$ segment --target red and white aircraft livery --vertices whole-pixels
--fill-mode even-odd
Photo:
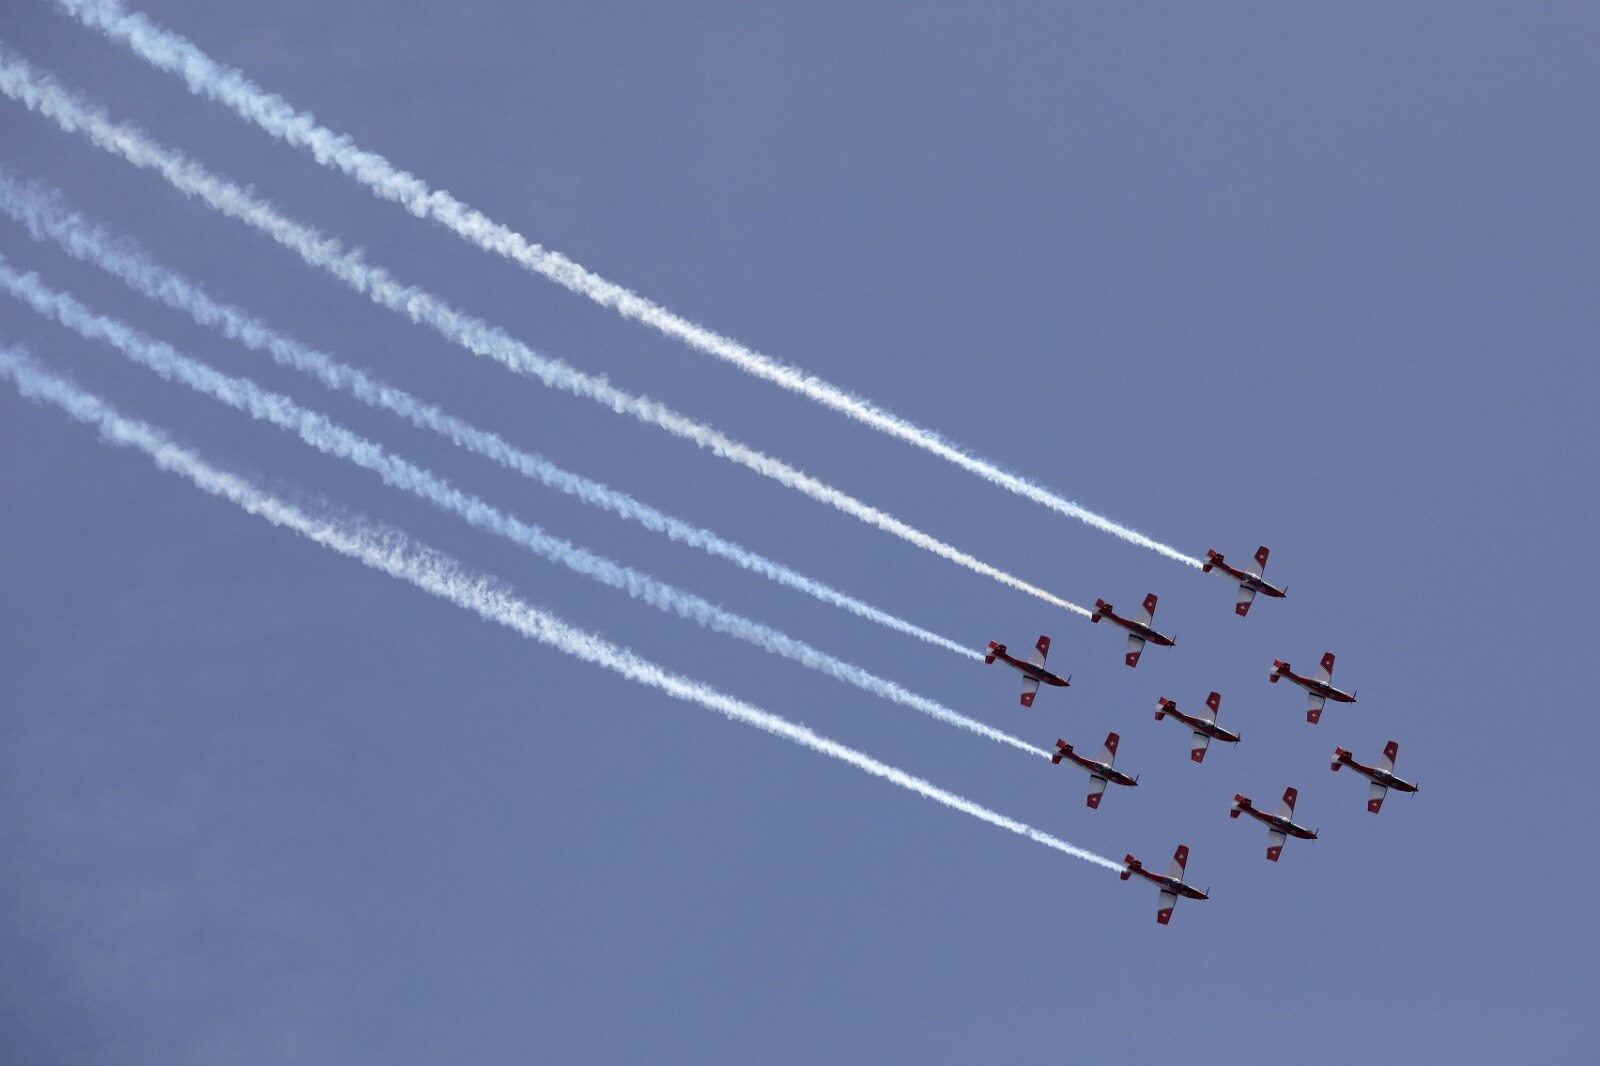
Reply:
[[[990,641],[985,659],[986,664],[992,664],[998,659],[1023,674],[1020,702],[1024,707],[1031,707],[1041,682],[1059,687],[1070,686],[1070,676],[1064,679],[1043,668],[1050,648],[1050,637],[1041,634],[1036,643],[1036,651],[1026,662],[1007,655],[1007,646]]]
[[[1192,716],[1179,711],[1176,703],[1163,697],[1158,700],[1155,718],[1158,722],[1169,715],[1191,728],[1193,735],[1191,759],[1198,763],[1203,761],[1210,740],[1214,739],[1229,743],[1238,743],[1241,737],[1215,724],[1220,702],[1220,694],[1214,691],[1209,694],[1205,704],[1206,709],[1197,716]]]
[[[1346,693],[1330,684],[1335,660],[1334,654],[1330,652],[1322,656],[1320,668],[1315,677],[1306,677],[1293,673],[1290,663],[1275,659],[1269,680],[1274,683],[1286,678],[1308,691],[1307,721],[1313,724],[1318,722],[1326,700],[1344,703],[1356,703],[1356,693]]]
[[[1389,788],[1393,788],[1401,792],[1414,793],[1419,791],[1418,785],[1399,778],[1392,772],[1399,745],[1392,739],[1386,746],[1377,766],[1367,766],[1354,760],[1351,753],[1341,748],[1336,748],[1331,768],[1336,772],[1343,766],[1348,766],[1370,780],[1367,808],[1371,813],[1378,813]]]
[[[1239,588],[1236,612],[1241,617],[1246,615],[1257,593],[1274,598],[1285,598],[1286,590],[1266,582],[1262,576],[1270,553],[1268,547],[1260,546],[1254,556],[1254,562],[1241,570],[1226,563],[1223,555],[1212,550],[1206,552],[1207,559],[1202,566],[1203,572],[1211,572],[1214,568],[1231,580],[1238,582]]]
[[[1056,743],[1057,750],[1051,757],[1052,764],[1060,764],[1065,758],[1090,773],[1090,783],[1087,804],[1091,809],[1097,809],[1108,781],[1124,786],[1137,786],[1137,777],[1131,777],[1112,768],[1119,741],[1119,735],[1113,731],[1107,735],[1099,760],[1091,760],[1075,754],[1073,746],[1060,739]]]
[[[1318,839],[1316,831],[1294,823],[1292,817],[1297,797],[1297,790],[1291,787],[1286,789],[1282,802],[1275,814],[1267,814],[1254,807],[1247,797],[1236,794],[1230,808],[1230,818],[1237,818],[1241,812],[1248,814],[1269,826],[1269,839],[1267,854],[1269,861],[1277,862],[1287,836],[1310,840]]]
[[[1103,618],[1128,631],[1126,663],[1129,667],[1136,667],[1146,641],[1168,647],[1175,645],[1175,638],[1158,633],[1150,625],[1157,602],[1157,596],[1152,593],[1144,599],[1141,611],[1137,619],[1123,618],[1114,613],[1112,605],[1097,598],[1091,621],[1098,624]]]
[[[1132,873],[1158,884],[1160,890],[1160,900],[1157,915],[1158,924],[1169,924],[1178,896],[1199,900],[1209,899],[1208,892],[1203,892],[1189,885],[1182,880],[1189,852],[1187,845],[1180,845],[1176,850],[1173,860],[1166,875],[1154,874],[1144,868],[1141,863],[1130,854],[1125,857],[1124,869],[1119,875],[1122,880],[1127,881]]]

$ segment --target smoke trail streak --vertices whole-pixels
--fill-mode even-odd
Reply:
[[[237,69],[217,63],[186,38],[125,9],[119,0],[54,0],[75,18],[127,47],[151,65],[182,78],[192,93],[212,99],[280,140],[309,152],[318,163],[341,171],[380,197],[400,204],[415,216],[438,222],[479,248],[499,255],[572,291],[699,350],[953,463],[987,481],[1117,537],[1197,568],[1202,562],[1067,499],[857,395],[695,323],[531,241],[394,165],[381,155],[358,148],[350,139],[317,124],[314,118],[251,82]]]
[[[941,804],[1064,853],[1119,872],[1122,865],[1005,816],[787,720],[660,667],[625,648],[576,627],[511,595],[490,579],[469,574],[458,562],[391,530],[311,515],[206,462],[150,425],[123,417],[100,399],[45,371],[13,349],[0,348],[0,375],[10,379],[25,398],[52,403],[78,421],[95,426],[108,445],[133,447],[150,456],[158,467],[186,478],[199,488],[311,540],[539,642],[580,659],[839,760]]]
[[[221,213],[247,223],[381,305],[429,327],[465,349],[496,360],[507,368],[667,431],[970,570],[1088,618],[1088,610],[1007,573],[829,485],[655,401],[633,395],[526,346],[488,323],[459,311],[421,288],[402,285],[384,270],[314,228],[291,221],[241,187],[215,176],[181,153],[163,147],[132,127],[120,124],[0,46],[0,92],[138,167],[155,170],[181,191],[197,197]]]
[[[23,184],[0,166],[0,211],[26,226],[36,238],[50,237],[70,254],[107,271],[143,295],[189,314],[194,320],[271,357],[277,363],[311,375],[330,388],[347,392],[368,404],[386,410],[538,482],[781,584],[881,625],[973,659],[982,659],[981,653],[875,607],[706,530],[666,514],[604,484],[565,470],[545,458],[515,447],[496,434],[478,428],[372,376],[281,334],[239,308],[214,300],[199,284],[157,263],[129,241],[118,238],[61,205],[58,199],[34,184]]]
[[[118,321],[92,312],[70,295],[47,288],[32,274],[18,273],[0,255],[0,289],[83,336],[111,344],[136,363],[264,421],[296,433],[307,445],[376,473],[386,484],[409,492],[479,529],[501,536],[531,552],[662,610],[746,642],[933,718],[1046,759],[1051,754],[772,628],[745,618],[669,584],[595,554],[507,514],[316,413],[303,408],[287,396],[262,389],[248,379],[227,376]]]

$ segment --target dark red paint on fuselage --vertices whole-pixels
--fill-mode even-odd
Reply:
[[[1108,765],[1084,758],[1076,754],[1071,745],[1059,740],[1057,741],[1057,750],[1052,756],[1052,762],[1059,764],[1063,757],[1094,775],[1116,784],[1126,786],[1134,786],[1138,783],[1134,778]]]
[[[1161,703],[1161,713],[1175,717],[1193,730],[1204,734],[1213,739],[1237,744],[1240,738],[1237,734],[1198,717],[1189,715],[1177,709],[1177,704],[1164,700]]]
[[[1153,873],[1143,867],[1140,861],[1128,856],[1125,860],[1126,869],[1122,873],[1122,879],[1126,880],[1129,874],[1136,874],[1186,898],[1201,900],[1210,899],[1207,894],[1179,879]]]
[[[994,645],[985,655],[988,662],[998,659],[1015,669],[1043,683],[1058,687],[1069,687],[1070,682],[1039,666],[1011,657],[1006,651],[1004,645]]]
[[[1238,810],[1288,835],[1301,839],[1318,839],[1315,831],[1297,824],[1290,819],[1274,814],[1270,814],[1256,809],[1248,798],[1242,798]]]
[[[1419,791],[1418,785],[1400,778],[1390,772],[1378,767],[1368,766],[1355,761],[1348,753],[1343,753],[1339,758],[1340,764],[1350,767],[1365,777],[1397,791],[1412,793]]]
[[[1208,551],[1208,560],[1202,569],[1207,572],[1214,568],[1220,569],[1240,583],[1254,589],[1257,593],[1276,598],[1286,598],[1285,590],[1266,582],[1264,578],[1235,568],[1225,562],[1222,555]]]
[[[1116,615],[1111,605],[1097,602],[1096,611],[1091,620],[1097,622],[1103,617],[1117,625],[1149,642],[1159,646],[1170,647],[1175,646],[1175,638],[1164,635],[1145,624]]]
[[[1352,694],[1344,692],[1328,683],[1293,673],[1288,663],[1276,663],[1275,672],[1269,679],[1275,681],[1279,678],[1287,679],[1308,691],[1335,702],[1346,703],[1356,703],[1356,697]]]

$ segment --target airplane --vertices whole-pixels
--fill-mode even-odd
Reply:
[[[1418,784],[1403,780],[1392,773],[1398,750],[1398,743],[1392,740],[1386,745],[1378,766],[1367,766],[1354,760],[1351,753],[1341,748],[1336,748],[1331,768],[1336,772],[1343,766],[1348,766],[1369,780],[1369,796],[1367,808],[1371,813],[1378,814],[1389,787],[1403,792],[1414,793],[1419,791]]]
[[[1356,694],[1344,692],[1330,684],[1335,660],[1334,653],[1328,652],[1322,657],[1320,669],[1314,679],[1294,674],[1289,663],[1279,660],[1273,661],[1273,671],[1269,676],[1269,681],[1276,683],[1282,678],[1286,678],[1308,691],[1307,721],[1313,724],[1318,722],[1326,700],[1344,703],[1356,703]]]
[[[1229,817],[1236,819],[1241,812],[1249,814],[1269,827],[1269,844],[1267,850],[1268,861],[1277,862],[1287,836],[1310,840],[1317,839],[1317,832],[1293,822],[1292,817],[1297,797],[1297,790],[1291,787],[1286,789],[1278,811],[1274,814],[1267,814],[1254,807],[1247,797],[1236,794],[1230,806]]]
[[[1217,726],[1215,722],[1220,702],[1220,694],[1214,691],[1209,694],[1205,704],[1206,710],[1199,715],[1192,716],[1179,711],[1176,703],[1163,697],[1158,700],[1155,718],[1158,722],[1169,714],[1193,730],[1193,745],[1190,758],[1197,763],[1202,762],[1210,740],[1215,739],[1229,743],[1239,743],[1239,735]]]
[[[1178,896],[1199,900],[1209,899],[1208,891],[1202,892],[1182,880],[1187,861],[1189,849],[1187,845],[1180,845],[1176,850],[1173,860],[1166,875],[1154,874],[1144,868],[1141,863],[1130,854],[1125,857],[1124,868],[1119,875],[1121,880],[1127,881],[1132,873],[1158,884],[1160,889],[1159,904],[1157,922],[1163,925],[1169,924]]]
[[[1070,686],[1070,676],[1064,679],[1043,668],[1050,648],[1050,638],[1042,634],[1036,643],[1036,653],[1026,661],[1019,660],[1008,655],[1006,645],[990,641],[985,659],[985,664],[993,664],[997,658],[1023,674],[1020,702],[1025,707],[1031,707],[1041,682],[1060,687]]]
[[[1057,750],[1051,757],[1052,763],[1059,765],[1065,758],[1090,773],[1090,787],[1086,804],[1092,809],[1097,809],[1108,781],[1125,786],[1135,786],[1138,782],[1137,777],[1131,777],[1112,768],[1119,741],[1118,733],[1112,732],[1107,737],[1099,761],[1087,759],[1074,753],[1073,746],[1060,739],[1056,743]]]
[[[1230,579],[1239,583],[1239,589],[1236,613],[1241,617],[1245,616],[1258,592],[1273,598],[1285,598],[1287,588],[1281,588],[1266,582],[1262,576],[1270,553],[1268,547],[1260,546],[1254,556],[1254,565],[1247,565],[1242,571],[1226,563],[1223,555],[1212,550],[1206,552],[1206,561],[1202,566],[1203,572],[1211,572],[1214,568]]]
[[[1146,596],[1139,617],[1135,619],[1123,618],[1114,613],[1112,605],[1100,599],[1096,600],[1095,610],[1091,618],[1091,622],[1098,623],[1104,618],[1128,631],[1126,663],[1130,667],[1136,667],[1146,641],[1168,647],[1175,645],[1175,638],[1158,633],[1150,625],[1157,602],[1157,596],[1153,593]]]

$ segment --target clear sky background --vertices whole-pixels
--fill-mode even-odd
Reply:
[[[1051,665],[1075,680],[1022,710],[1015,677],[872,626],[546,491],[267,363],[0,221],[5,256],[200,357],[284,390],[548,528],[810,641],[1041,745],[1124,737],[1118,763],[1143,780],[1088,811],[1082,775],[974,738],[561,572],[5,302],[0,336],[274,491],[314,494],[410,531],[580,625],[1091,850],[1162,866],[1180,841],[1212,898],[1155,925],[1156,891],[966,818],[834,762],[556,654],[241,513],[5,389],[0,405],[0,1057],[16,1063],[1033,1061],[1109,1054],[1161,1061],[1581,1061],[1593,1053],[1595,657],[1598,15],[1589,5],[1078,5],[149,2],[140,8],[336,129],[535,239],[708,325],[838,382],[1191,554],[1275,549],[1268,575],[1291,591],[1237,619],[1229,585],[1060,517],[637,326],[383,204],[39,2],[0,6],[0,39],[127,119],[540,348],[695,415],[1070,599],[1132,605],[1153,589],[1180,644],[1124,669],[1120,636],[940,561],[655,431],[477,361],[346,290],[284,251],[12,104],[0,100],[0,157],[233,302],[557,460],[970,645],[1055,637]],[[1271,804],[1288,784],[1321,837],[1266,863],[1264,827],[1225,816],[1235,790]],[[1274,656],[1309,666],[1327,649],[1361,702],[1305,724],[1303,693],[1265,680]],[[1192,765],[1181,728],[1151,720],[1158,695],[1193,709],[1213,687],[1244,742]],[[1391,737],[1421,791],[1366,814],[1364,781],[1327,768],[1336,743],[1369,761]]]

